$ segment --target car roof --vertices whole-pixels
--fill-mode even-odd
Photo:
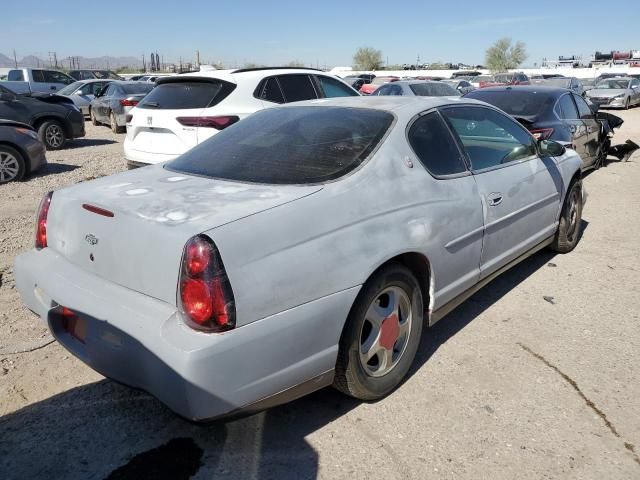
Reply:
[[[330,106],[348,108],[362,108],[380,110],[397,113],[402,112],[403,116],[407,115],[411,117],[428,109],[453,104],[463,104],[486,105],[486,103],[481,101],[456,96],[446,97],[382,96],[354,96],[352,97],[338,97],[296,102],[284,105],[283,108],[294,108],[298,106]]]
[[[530,93],[542,93],[551,96],[556,96],[558,97],[570,90],[564,88],[544,85],[535,84],[535,85],[504,86],[499,86],[482,88],[469,93],[474,95],[478,94],[482,94],[482,92],[515,91],[522,91]]]
[[[268,68],[235,69],[217,70],[207,70],[177,75],[171,78],[194,77],[203,77],[221,79],[233,83],[237,83],[236,78],[247,78],[260,79],[269,76],[285,73],[318,74],[338,78],[334,75],[330,73],[315,69],[307,68],[279,67],[270,67]]]
[[[401,80],[394,82],[391,83],[396,84],[403,85],[422,84],[441,84],[442,82],[438,80],[421,80],[415,79],[417,80]]]
[[[78,82],[81,82],[86,84],[90,83],[103,82],[122,82],[114,79],[101,79],[93,78],[95,79],[90,79],[78,80]],[[127,82],[130,83],[132,82]]]

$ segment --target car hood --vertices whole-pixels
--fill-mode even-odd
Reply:
[[[605,98],[609,98],[626,93],[626,89],[591,89],[587,91],[589,96]]]
[[[181,174],[164,169],[162,165],[155,165],[83,183],[54,192],[51,202],[47,226],[49,247],[72,263],[93,274],[122,286],[170,303],[175,303],[179,266],[184,246],[192,236],[313,194],[321,190],[323,186],[277,186],[244,184]]]

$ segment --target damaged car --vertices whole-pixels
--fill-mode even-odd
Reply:
[[[16,94],[0,84],[0,118],[28,124],[36,130],[39,140],[46,146],[47,150],[57,150],[62,148],[69,139],[85,136],[85,125],[84,116],[71,99],[60,95],[43,93]]]
[[[41,317],[60,344],[95,370],[122,383],[148,391],[185,418],[200,420],[261,410],[331,385],[347,395],[364,400],[377,400],[397,389],[412,367],[423,330],[437,322],[477,290],[520,261],[545,247],[567,254],[578,244],[584,196],[578,155],[555,141],[535,138],[513,118],[488,104],[458,97],[397,97],[376,96],[322,99],[265,109],[237,122],[172,161],[66,187],[45,196],[38,211],[34,249],[15,258],[15,285],[26,305]]]
[[[613,131],[622,125],[623,121],[620,117],[603,112],[598,112],[597,106],[589,105],[583,97],[565,88],[538,86],[522,86],[520,87],[494,87],[476,90],[467,94],[464,98],[472,98],[492,104],[512,116],[526,127],[537,139],[549,139],[557,141],[574,150],[579,154],[583,162],[583,170],[600,168],[610,153],[620,158],[620,148],[611,150]],[[628,154],[634,143],[630,141],[624,149],[624,155]]]

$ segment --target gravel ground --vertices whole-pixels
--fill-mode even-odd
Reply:
[[[640,478],[640,384],[639,281],[640,259],[640,154],[627,163],[613,162],[584,179],[590,197],[584,212],[584,234],[576,250],[569,255],[537,254],[489,284],[425,335],[410,379],[390,397],[375,403],[358,403],[327,389],[286,405],[241,420],[198,426],[179,419],[149,395],[107,381],[53,343],[40,322],[22,306],[13,282],[12,267],[14,255],[31,247],[35,209],[44,192],[123,170],[122,135],[114,135],[107,128],[88,125],[86,138],[61,151],[48,153],[49,166],[30,181],[0,186],[0,479],[27,478],[101,479],[106,478],[278,478],[458,478],[537,479],[541,478],[610,479]],[[627,120],[615,139],[640,141],[640,108],[620,113]]]

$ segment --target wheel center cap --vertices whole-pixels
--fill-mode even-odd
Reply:
[[[400,329],[398,316],[395,313],[389,316],[382,322],[379,342],[381,346],[388,350],[392,350],[398,338]]]

